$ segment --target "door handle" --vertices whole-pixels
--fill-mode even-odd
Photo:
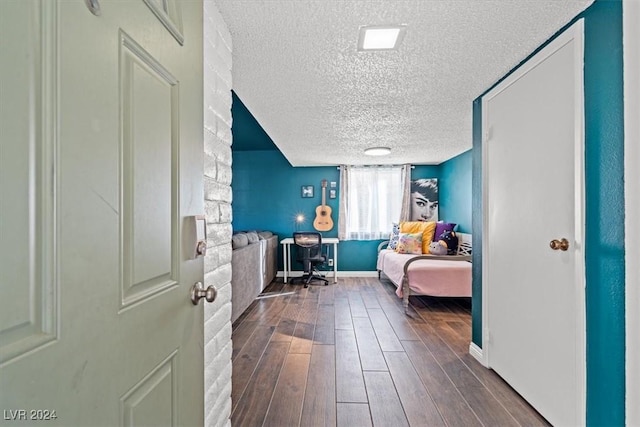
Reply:
[[[214,302],[217,296],[217,290],[214,286],[210,286],[205,289],[202,282],[197,282],[191,287],[190,298],[193,304],[194,305],[198,305],[200,299],[204,297],[206,301],[210,303]]]
[[[560,239],[562,240],[555,239],[550,242],[550,248],[554,250],[558,250],[567,251],[569,247],[569,241],[565,238]]]

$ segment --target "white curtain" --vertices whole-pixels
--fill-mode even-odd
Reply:
[[[411,165],[406,164],[402,166],[402,196],[401,209],[399,221],[408,221],[410,216],[410,206],[411,197],[410,193],[411,187]]]
[[[349,186],[349,180],[348,182],[349,174],[349,166],[342,165],[340,168],[340,181],[339,202],[338,225],[338,238],[341,240],[347,240],[347,205]]]
[[[385,239],[389,237],[393,222],[397,222],[400,218],[404,196],[404,178],[403,167],[397,166],[381,166],[369,167],[341,166],[340,173],[339,239],[344,240],[370,240]]]

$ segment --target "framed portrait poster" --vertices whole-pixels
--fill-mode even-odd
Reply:
[[[410,221],[438,221],[438,206],[439,202],[438,191],[438,178],[429,178],[427,179],[418,179],[411,181],[410,200],[411,200]]]

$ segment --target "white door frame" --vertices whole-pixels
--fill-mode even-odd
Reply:
[[[640,268],[640,251],[638,247],[640,236],[640,156],[640,125],[637,120],[640,113],[640,37],[640,3],[634,0],[624,0],[623,5],[624,84],[624,99],[625,169],[625,218],[626,312],[626,421],[628,426],[640,426],[640,338]]]
[[[489,189],[487,185],[491,167],[488,161],[488,142],[490,137],[486,113],[489,100],[512,84],[543,61],[559,48],[572,40],[574,41],[576,59],[575,64],[576,87],[575,110],[575,152],[583,153],[581,157],[575,159],[575,228],[576,308],[576,343],[579,350],[576,358],[578,403],[579,425],[586,423],[586,333],[584,236],[585,231],[584,211],[584,149],[585,145],[584,132],[584,20],[580,19],[574,24],[558,36],[533,57],[516,69],[501,82],[482,97],[482,179],[483,227],[482,254],[488,254],[491,241],[488,217],[486,210],[489,205]],[[490,285],[488,263],[483,261],[482,266],[482,345],[481,361],[486,367],[491,367],[489,348],[489,315],[488,299]]]

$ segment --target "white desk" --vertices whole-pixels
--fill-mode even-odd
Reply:
[[[290,260],[291,253],[290,246],[295,243],[292,237],[290,238],[285,238],[279,243],[283,245],[284,278],[284,283],[287,283],[288,276],[292,275],[291,274],[291,258]],[[334,283],[337,283],[337,260],[338,254],[337,247],[339,242],[339,238],[326,238],[322,237],[322,245],[333,244],[333,278]]]

